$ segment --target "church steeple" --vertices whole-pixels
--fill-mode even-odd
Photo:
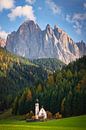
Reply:
[[[39,103],[39,101],[40,100],[36,99],[36,103]]]
[[[36,99],[35,108],[35,118],[38,119],[39,115],[39,101],[40,100]]]

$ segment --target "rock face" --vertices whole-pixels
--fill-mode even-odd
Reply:
[[[82,40],[81,42],[76,43],[79,48],[80,52],[80,54],[81,56],[86,55],[86,42],[85,44]]]
[[[23,56],[30,59],[47,58],[56,58],[62,61],[67,64],[72,61],[80,57],[80,52],[78,47],[74,42],[67,34],[66,32],[65,32],[61,29],[55,25],[54,29],[48,24],[46,27],[46,29],[42,31],[39,26],[32,21],[25,21],[19,28],[17,31],[18,32],[12,32],[12,33],[8,35],[6,43],[6,47],[9,51],[18,55]]]
[[[5,39],[4,39],[0,37],[0,47],[5,47],[6,43]]]

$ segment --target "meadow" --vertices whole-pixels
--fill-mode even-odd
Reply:
[[[27,122],[23,120],[24,121],[21,121],[13,119],[4,119],[0,120],[0,130],[86,130],[86,115],[84,116],[73,117],[61,119],[55,120],[46,121],[42,122]]]

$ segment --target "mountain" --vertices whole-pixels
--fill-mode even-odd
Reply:
[[[42,68],[32,63],[28,60],[24,58],[14,55],[10,53],[6,50],[2,48],[0,48],[0,111],[4,110],[5,109],[9,108],[10,104],[12,104],[12,102],[16,95],[18,95],[19,91],[20,91],[25,88],[27,87],[30,88],[28,87],[33,87],[40,83],[44,83],[47,78],[47,72]]]
[[[54,58],[44,58],[40,59],[36,59],[32,60],[33,63],[41,67],[45,68],[45,69],[53,72],[57,70],[61,70],[63,67],[64,65],[65,67],[65,64],[59,60]]]
[[[72,61],[75,60],[80,57],[79,49],[72,39],[68,36],[69,35],[57,26],[55,24],[54,29],[48,24],[47,25],[45,29],[45,30],[42,31],[38,25],[32,21],[28,21],[28,20],[22,24],[16,32],[15,31],[8,35],[6,43],[6,49],[13,53],[30,59],[48,58],[54,58],[58,59],[67,64]]]
[[[0,47],[5,47],[6,46],[6,42],[5,39],[4,39],[0,37]]]
[[[80,54],[81,56],[86,55],[86,43],[82,41],[80,42],[78,42],[76,43],[79,48],[80,52]]]

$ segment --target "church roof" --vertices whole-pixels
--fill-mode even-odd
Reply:
[[[44,114],[46,114],[46,112],[44,108],[41,108],[39,112],[39,115]]]

